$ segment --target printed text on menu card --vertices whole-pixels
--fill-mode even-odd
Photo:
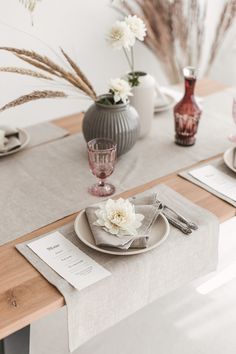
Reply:
[[[78,248],[57,231],[42,238],[29,243],[28,246],[35,253],[56,272],[77,289],[80,290],[92,284],[109,276],[111,273],[97,263]]]
[[[209,165],[206,165],[206,166],[195,169],[190,171],[189,174],[211,188],[233,200],[236,201],[236,179],[220,171],[213,166]]]

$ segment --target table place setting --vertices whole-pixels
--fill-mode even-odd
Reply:
[[[226,166],[234,172],[236,172],[236,147],[232,147],[225,151],[223,158],[226,165]]]
[[[30,148],[67,136],[68,132],[66,130],[48,122],[45,122],[23,128],[18,128],[10,126],[0,126],[0,158],[6,157],[6,156],[14,154],[26,148]]]
[[[179,177],[180,176],[189,181],[197,185],[223,200],[236,207],[236,182],[235,173],[232,168],[227,167],[227,165],[222,158],[217,158],[210,163],[206,163],[202,164],[196,168],[191,168],[186,170],[179,173]]]
[[[71,352],[95,335],[118,322],[159,297],[195,278],[210,272],[216,269],[218,258],[218,241],[219,221],[213,214],[189,201],[165,185],[158,185],[152,189],[134,196],[129,199],[107,200],[89,206],[79,214],[75,222],[67,225],[51,233],[17,245],[17,249],[45,278],[59,290],[64,297],[67,305],[69,341],[69,347]],[[185,224],[192,228],[192,233],[187,235],[177,226]],[[167,217],[177,222],[175,226],[167,221]],[[116,299],[116,307],[111,299]],[[89,237],[85,236],[90,233]]]
[[[30,140],[29,135],[25,129],[15,128],[8,126],[0,126],[0,157],[6,156],[17,152],[24,148],[24,147],[28,145],[29,141]]]

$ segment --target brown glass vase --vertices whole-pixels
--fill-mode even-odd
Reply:
[[[184,67],[183,71],[185,82],[185,92],[184,96],[181,101],[176,104],[174,108],[175,128],[175,140],[176,144],[184,146],[190,146],[194,144],[196,140],[196,135],[200,118],[202,112],[200,108],[196,102],[194,95],[194,90],[197,77],[196,76],[196,72],[197,70],[193,67]]]

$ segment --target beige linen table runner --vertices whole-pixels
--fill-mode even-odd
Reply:
[[[29,126],[25,128],[28,133],[29,133],[30,141],[26,148],[26,149],[53,141],[66,136],[69,134],[68,131],[49,122],[43,122],[45,123],[40,123],[35,125]]]
[[[176,229],[171,227],[169,237],[161,246],[145,254],[130,256],[114,256],[100,253],[88,248],[79,241],[74,232],[71,224],[60,230],[66,237],[92,258],[111,272],[111,276],[81,291],[76,290],[45,263],[25,244],[15,246],[43,276],[61,292],[65,299],[67,305],[68,317],[69,345],[71,352],[79,346],[97,334],[101,332],[142,308],[153,301],[180,286],[198,277],[215,270],[218,259],[218,240],[219,224],[217,218],[209,212],[195,205],[163,184],[145,193],[159,192],[159,198],[165,203],[199,225],[199,229],[193,232],[191,236],[186,236]]]
[[[98,202],[98,198],[89,195],[87,191],[88,187],[95,182],[95,178],[89,170],[87,159],[86,145],[82,134],[78,134],[27,150],[7,158],[0,160],[0,208],[1,212],[0,221],[0,245],[17,238],[22,235],[44,226],[73,213],[91,204]],[[231,116],[215,116],[206,112],[202,115],[196,145],[189,147],[182,147],[174,144],[174,124],[172,111],[168,111],[155,116],[149,136],[138,141],[133,149],[119,159],[114,172],[108,179],[116,186],[116,192],[119,193],[181,169],[225,151],[230,145],[227,137],[235,127]],[[213,94],[204,100],[206,104],[208,99],[213,100]],[[224,94],[221,104],[224,105]]]

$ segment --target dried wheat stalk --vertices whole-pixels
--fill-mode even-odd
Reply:
[[[48,80],[52,80],[52,78],[41,73],[28,69],[21,68],[15,67],[0,67],[0,72],[15,73],[22,75],[32,76],[32,77],[44,79]]]
[[[84,92],[95,101],[96,97],[94,90],[91,90],[79,75],[75,75],[74,73],[67,71],[46,56],[43,56],[33,51],[9,47],[0,47],[0,50],[5,50],[14,53],[19,58],[25,61],[25,59],[31,60],[31,65],[41,65],[43,70],[50,70],[52,74],[61,78],[71,83],[75,87]]]
[[[42,71],[48,73],[52,75],[52,77],[47,76],[43,73],[39,72],[29,69],[20,68],[16,67],[0,67],[0,71],[4,72],[10,72],[24,75],[28,75],[33,76],[38,78],[42,78],[55,81],[56,77],[57,78],[63,79],[75,88],[79,90],[79,92],[87,96],[94,101],[98,98],[91,84],[85,75],[76,63],[62,50],[62,54],[66,59],[73,71],[69,71],[60,66],[56,63],[46,56],[38,54],[37,52],[28,50],[9,47],[0,47],[0,50],[4,50],[12,53],[21,60]],[[58,91],[54,92],[45,90],[46,91],[35,91],[28,95],[23,96],[11,102],[3,107],[0,111],[13,107],[16,105],[25,103],[36,99],[43,98],[64,97],[68,97],[62,92]],[[45,94],[48,97],[44,97]]]
[[[79,76],[93,93],[95,97],[96,95],[96,94],[91,84],[85,75],[75,62],[68,56],[62,48],[61,47],[61,51],[64,56],[68,62],[74,70],[76,74]]]
[[[36,100],[40,99],[53,98],[64,98],[68,96],[63,92],[61,91],[56,91],[44,90],[42,91],[33,91],[32,93],[25,95],[22,96],[12,101],[0,108],[0,112],[1,112],[7,109],[12,108],[25,103]]]

